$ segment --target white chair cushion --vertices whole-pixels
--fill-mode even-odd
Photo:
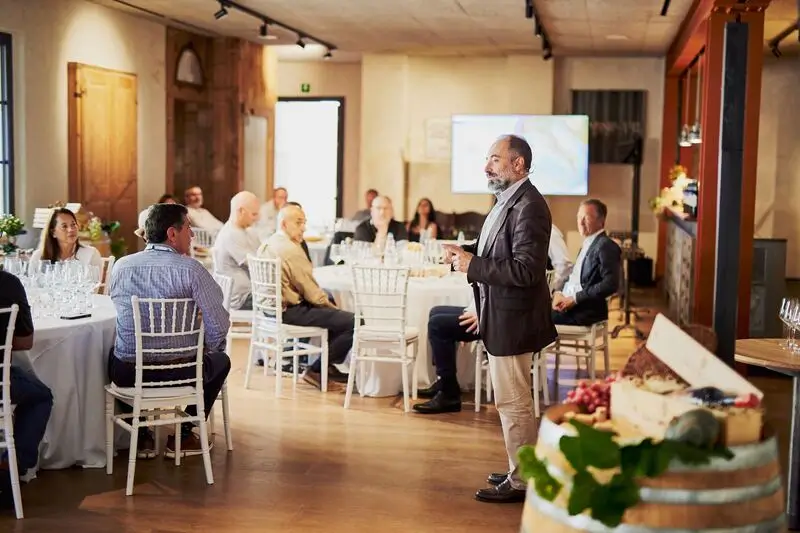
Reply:
[[[398,339],[399,333],[391,333],[374,326],[361,326],[358,331],[358,338],[363,341],[374,342],[390,342]],[[406,341],[410,341],[419,338],[419,330],[415,327],[407,327],[405,330],[405,337]]]
[[[287,324],[282,324],[281,330],[284,335],[291,338],[299,338],[320,336],[324,328],[291,325]]]
[[[194,395],[196,391],[195,387],[191,386],[178,386],[174,387],[148,387],[143,389],[142,399],[156,399],[183,398]],[[133,399],[135,392],[135,388],[130,388],[118,387],[112,383],[104,388],[110,393],[119,399]]]

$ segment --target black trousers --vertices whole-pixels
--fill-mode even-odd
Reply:
[[[430,310],[428,324],[428,340],[432,349],[432,358],[436,368],[437,374],[442,381],[443,386],[454,388],[453,393],[460,393],[457,380],[456,349],[456,343],[476,341],[480,339],[479,334],[467,332],[466,327],[459,324],[459,318],[465,310],[461,307],[451,306],[436,306]]]
[[[352,347],[354,330],[354,314],[343,310],[325,307],[316,307],[304,302],[298,305],[292,306],[283,311],[282,318],[283,322],[290,325],[325,328],[328,332],[328,350],[329,364],[340,364],[345,360]],[[321,372],[321,359],[315,361],[310,367],[311,372]]]
[[[204,411],[207,419],[229,373],[231,366],[229,357],[224,353],[211,353],[205,355],[203,361]],[[135,387],[135,363],[123,361],[114,356],[113,347],[109,354],[108,372],[110,380],[119,387]],[[143,372],[143,380],[148,381],[167,381],[189,379],[194,377],[196,371],[194,367],[157,371],[150,370]],[[118,401],[120,411],[124,413],[131,413],[133,407]],[[186,408],[186,413],[193,416],[197,413],[196,406],[192,405]],[[191,431],[192,424],[184,424],[182,428],[185,434]]]
[[[574,316],[569,310],[564,312],[553,310],[552,309],[551,314],[552,320],[555,325],[574,325],[576,326],[583,325],[578,322]]]

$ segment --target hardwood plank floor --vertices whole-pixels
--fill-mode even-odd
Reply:
[[[22,488],[26,519],[17,522],[9,511],[0,518],[0,532],[54,532],[58,531],[180,533],[191,531],[259,532],[264,531],[302,532],[321,531],[349,533],[353,531],[470,533],[491,531],[518,532],[522,505],[493,505],[476,502],[472,497],[490,471],[505,471],[506,465],[498,415],[492,406],[474,414],[471,402],[459,413],[430,417],[403,413],[400,398],[354,398],[350,411],[342,408],[343,394],[333,393],[323,395],[300,383],[293,396],[289,385],[283,399],[275,399],[272,379],[256,374],[253,391],[242,389],[246,342],[235,345],[229,386],[235,451],[225,452],[221,412],[218,409],[216,447],[212,452],[215,485],[205,485],[201,457],[185,458],[180,468],[167,460],[137,461],[135,496],[124,496],[127,454],[116,458],[114,476],[107,476],[104,470],[78,469],[39,472],[39,479]],[[790,399],[786,380],[759,378],[768,395],[767,404],[785,447]],[[619,368],[636,347],[633,338],[623,338],[612,341],[612,368]],[[640,324],[647,330],[649,320],[646,316]]]

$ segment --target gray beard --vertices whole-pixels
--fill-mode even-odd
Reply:
[[[511,180],[507,178],[499,177],[498,178],[490,179],[488,182],[488,187],[491,192],[495,194],[499,194],[508,189],[511,184]]]

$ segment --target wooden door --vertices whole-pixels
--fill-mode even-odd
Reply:
[[[69,162],[69,201],[78,202],[104,221],[118,220],[122,225],[116,238],[124,237],[130,251],[137,248],[137,240],[133,233],[138,223],[137,157],[138,153],[137,140],[138,123],[137,110],[137,80],[135,75],[70,62],[68,66],[69,102],[68,112],[69,124],[68,140]]]

